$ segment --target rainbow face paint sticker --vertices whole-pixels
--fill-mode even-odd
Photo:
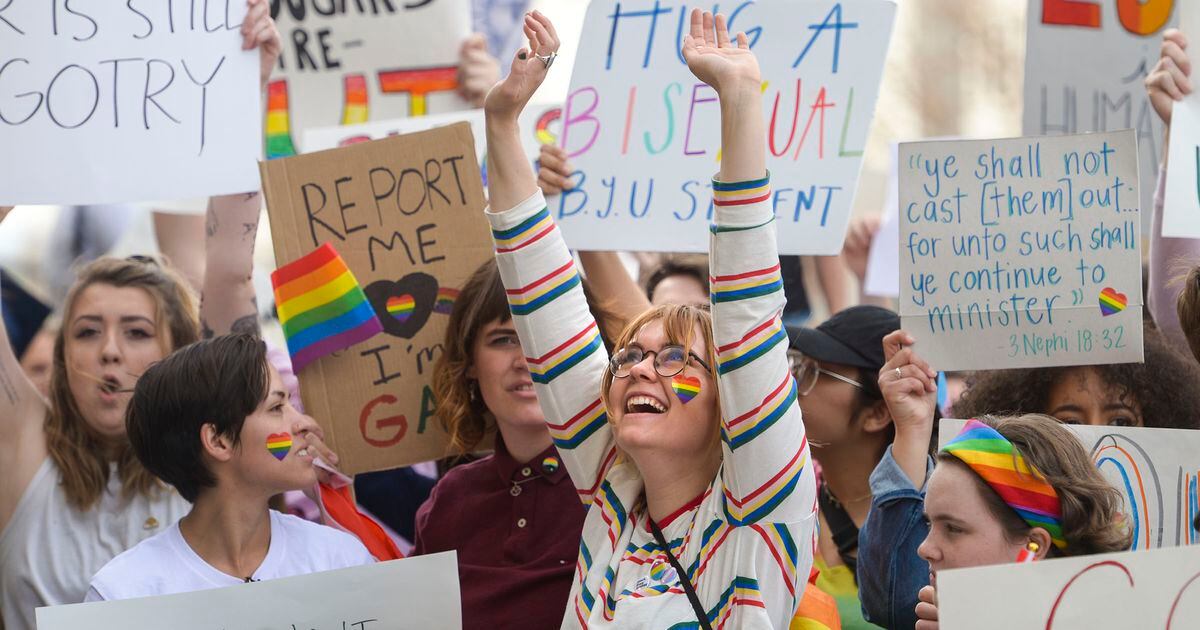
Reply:
[[[282,461],[291,449],[293,443],[291,433],[275,433],[268,436],[266,442],[267,450],[278,460]]]
[[[685,404],[691,401],[701,390],[701,383],[700,378],[680,375],[676,375],[672,380],[672,388],[680,401]]]
[[[412,315],[415,309],[415,300],[413,296],[408,294],[401,296],[394,296],[387,299],[386,306],[388,313],[402,324],[406,322]]]
[[[542,465],[543,471],[548,474],[554,473],[560,467],[560,462],[557,457],[551,456],[544,458]]]
[[[1101,310],[1102,316],[1106,317],[1123,311],[1127,305],[1127,296],[1110,287],[1106,287],[1099,293],[1099,305]]]

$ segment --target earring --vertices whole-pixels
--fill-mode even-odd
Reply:
[[[1025,563],[1034,562],[1037,558],[1037,553],[1041,547],[1035,541],[1029,541],[1025,548],[1018,552],[1016,563]]]
[[[478,381],[470,381],[468,386],[469,392],[469,398],[472,403],[478,402],[479,394]]]

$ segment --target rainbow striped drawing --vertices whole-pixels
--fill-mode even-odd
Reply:
[[[313,360],[367,339],[382,331],[382,325],[360,286],[342,258],[330,244],[326,243],[312,252],[276,270],[272,275],[277,311],[286,338],[294,369],[297,373]]]
[[[451,315],[455,302],[459,295],[459,290],[452,288],[439,288],[434,308],[434,312],[445,315]]]
[[[681,403],[688,403],[700,392],[701,388],[700,378],[680,375],[676,375],[672,380],[672,388],[679,399]]]
[[[368,122],[368,95],[366,77],[362,74],[345,75],[343,80],[344,94],[344,103],[342,121],[342,125],[348,125]]]
[[[387,299],[386,308],[389,314],[401,323],[405,323],[411,316],[415,309],[415,301],[412,295],[407,295],[400,296],[394,296]]]
[[[268,435],[266,442],[266,446],[269,452],[278,460],[282,461],[290,451],[293,443],[291,434],[286,433],[275,433]]]
[[[1106,317],[1123,311],[1127,305],[1127,296],[1110,287],[1106,287],[1099,293],[1099,305],[1101,310],[1102,316]]]
[[[296,154],[290,131],[290,122],[288,85],[286,79],[277,79],[270,82],[268,86],[268,99],[265,128],[266,142],[266,159],[291,156]]]

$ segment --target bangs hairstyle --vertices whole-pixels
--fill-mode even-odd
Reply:
[[[1054,418],[1038,413],[1010,417],[984,416],[976,419],[993,428],[1013,444],[1015,456],[1018,452],[1029,465],[1038,471],[1055,490],[1059,497],[1062,510],[1062,534],[1068,545],[1062,550],[1051,544],[1049,556],[1077,556],[1128,550],[1133,535],[1125,520],[1121,495],[1098,471],[1079,439]],[[976,483],[990,514],[1002,525],[1008,542],[1017,543],[1030,531],[1030,527],[997,493],[972,471],[970,476]],[[970,470],[966,464],[950,453],[938,452],[937,465],[958,465]]]
[[[466,375],[473,362],[472,352],[480,331],[491,322],[509,322],[512,318],[505,290],[496,260],[491,258],[479,266],[466,281],[459,294],[448,322],[441,353],[433,370],[432,389],[436,403],[436,415],[450,436],[447,455],[463,455],[472,452],[496,430],[494,421],[476,389],[476,401],[471,399],[472,390],[476,387]],[[606,331],[615,329],[618,320],[613,310],[601,303],[591,292],[586,279],[581,279],[581,286],[593,317],[598,321],[604,346],[611,351],[612,345]]]
[[[698,327],[706,347],[704,360],[711,367],[708,371],[712,377],[716,390],[718,407],[720,398],[719,380],[714,370],[716,366],[716,349],[713,336],[711,315],[708,309],[689,305],[665,304],[650,309],[628,324],[616,341],[615,347],[619,349],[624,348],[632,343],[639,332],[648,324],[655,321],[661,321],[668,344],[681,345],[690,352]],[[609,393],[614,377],[610,369],[605,368],[601,382],[601,397],[606,409],[611,409]]]
[[[254,413],[269,394],[270,372],[265,343],[257,337],[244,334],[231,334],[197,342],[179,350],[149,368],[138,381],[126,412],[126,430],[131,445],[138,458],[147,469],[175,488],[185,500],[194,503],[202,490],[216,486],[216,479],[204,461],[201,433],[205,424],[213,424],[218,435],[228,438],[236,447],[246,418]]]
[[[48,398],[50,405],[45,424],[48,453],[61,472],[63,489],[69,504],[79,510],[87,510],[98,501],[108,483],[111,457],[116,464],[125,496],[149,493],[158,487],[158,481],[142,466],[125,440],[114,449],[87,426],[70,391],[70,378],[81,378],[66,364],[64,347],[76,301],[85,289],[98,284],[120,288],[133,287],[146,291],[155,303],[157,338],[164,357],[175,349],[192,343],[199,338],[198,312],[195,298],[187,284],[178,273],[150,258],[139,257],[127,259],[104,257],[94,261],[80,269],[64,303],[62,326],[56,336]]]

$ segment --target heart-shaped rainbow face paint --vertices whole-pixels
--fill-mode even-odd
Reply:
[[[386,303],[386,307],[389,314],[402,324],[408,321],[415,309],[415,299],[410,295],[406,295],[400,296],[394,296],[387,299]]]
[[[268,436],[266,442],[267,450],[277,459],[282,461],[290,451],[293,443],[291,433],[275,433]]]
[[[677,375],[672,380],[672,388],[680,401],[685,404],[691,401],[701,390],[701,382],[699,378],[690,376]]]

